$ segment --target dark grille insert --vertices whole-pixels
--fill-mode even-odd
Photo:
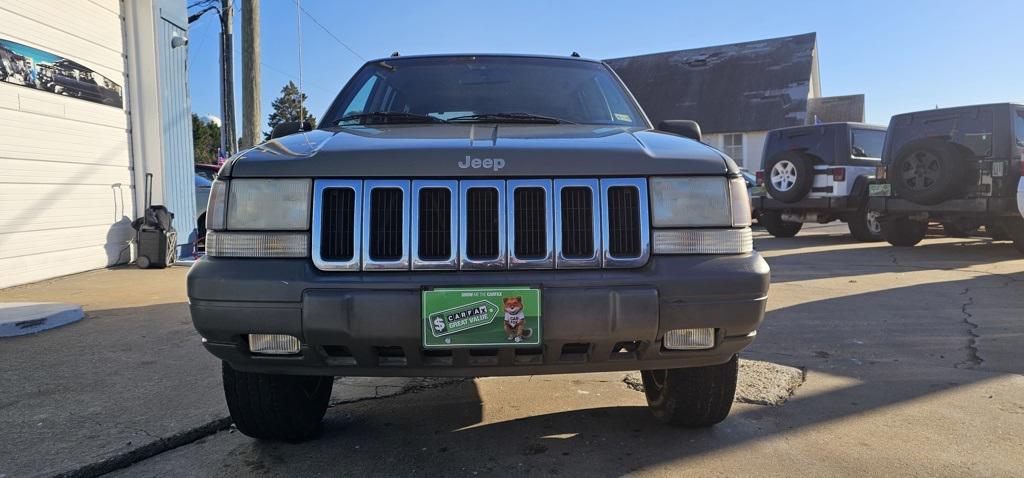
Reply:
[[[499,255],[499,194],[497,190],[492,188],[471,188],[466,193],[466,202],[465,209],[467,229],[465,232],[466,236],[466,257],[475,260],[487,260],[496,259]]]
[[[562,255],[567,258],[588,258],[593,256],[594,250],[592,196],[593,192],[589,187],[574,187],[570,186],[561,189],[561,209]]]
[[[639,202],[639,191],[633,186],[616,186],[608,188],[608,224],[609,252],[614,257],[632,257],[639,256],[641,252],[641,240]]]
[[[393,261],[401,259],[404,247],[402,239],[403,219],[403,191],[398,188],[383,187],[372,189],[370,200],[370,225],[369,254],[370,258],[376,261]]]
[[[333,261],[348,261],[353,259],[355,253],[354,248],[354,213],[355,191],[347,188],[323,190],[322,203],[321,256],[324,260]]]
[[[515,248],[514,246],[515,257],[522,259],[541,259],[547,256],[547,246],[546,215],[547,207],[545,190],[541,188],[525,187],[515,188],[514,196]]]
[[[444,188],[424,188],[419,191],[418,231],[419,239],[417,252],[420,259],[427,260],[445,260],[451,257],[451,223],[450,219],[451,205],[451,192]]]
[[[562,346],[559,362],[585,362],[589,359],[590,343],[567,343]]]

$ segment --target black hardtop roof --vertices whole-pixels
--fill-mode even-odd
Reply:
[[[968,105],[922,110],[911,112],[901,113],[893,116],[893,118],[902,117],[912,115],[926,115],[934,113],[941,114],[960,110],[964,110],[976,108],[987,108],[992,107],[999,108],[1024,107],[1024,104],[1009,102],[1002,103],[995,103]]]
[[[460,54],[430,54],[408,55],[391,56],[367,61],[367,64],[371,64],[386,61],[390,62],[411,59],[438,58],[463,58],[472,57],[495,58],[527,58],[542,59],[563,60],[582,61],[594,63],[603,63],[602,61],[593,59],[579,57],[535,54],[494,53],[462,53]]]
[[[831,122],[829,123],[822,123],[811,125],[805,125],[782,128],[776,129],[771,131],[772,133],[777,132],[782,132],[795,131],[805,129],[811,129],[830,126],[848,125],[852,127],[867,129],[871,129],[883,131],[887,131],[887,126],[873,124],[854,122]]]

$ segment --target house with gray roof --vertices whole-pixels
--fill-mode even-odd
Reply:
[[[705,142],[727,153],[741,166],[752,171],[762,168],[762,151],[767,132],[772,129],[818,123],[847,121],[864,122],[864,94],[822,98],[816,33],[794,36],[605,60],[626,83],[655,125],[666,119],[688,119],[697,121],[702,128]]]

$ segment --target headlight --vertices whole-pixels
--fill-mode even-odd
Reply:
[[[309,229],[311,189],[311,179],[235,179],[230,182],[226,224],[228,230],[304,230]]]
[[[206,248],[209,257],[244,257],[259,258],[282,257],[307,257],[309,253],[309,234],[311,179],[235,179],[229,181],[221,180],[213,181],[206,216],[207,229]]]
[[[650,180],[653,227],[742,227],[750,225],[749,199],[742,178],[728,179],[724,177],[657,177]]]

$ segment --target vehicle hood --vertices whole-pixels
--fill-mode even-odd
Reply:
[[[515,177],[612,176],[640,176],[663,174],[719,175],[738,172],[736,165],[722,153],[702,143],[678,136],[646,129],[573,125],[447,124],[401,125],[348,127],[299,133],[269,141],[239,154],[225,165],[220,173],[226,177]]]

